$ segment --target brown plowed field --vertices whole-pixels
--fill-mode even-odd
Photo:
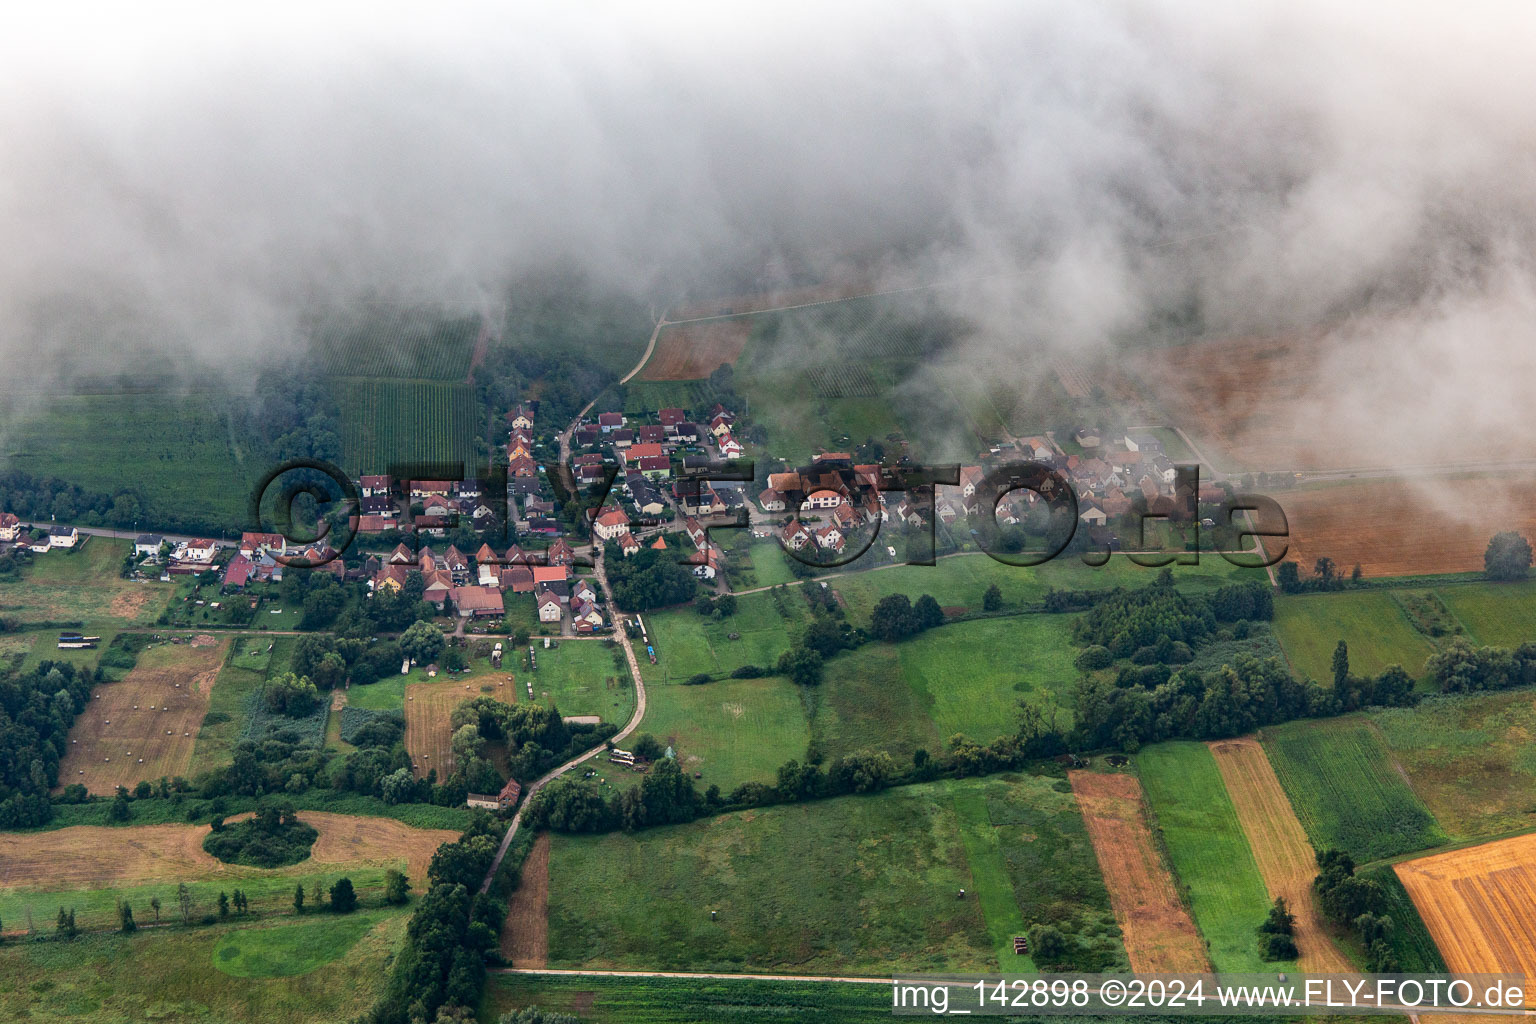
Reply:
[[[1133,971],[1149,973],[1204,973],[1211,970],[1202,941],[1179,896],[1172,875],[1153,842],[1145,814],[1140,783],[1130,775],[1075,771],[1068,774],[1105,881]]]
[[[475,676],[468,684],[460,680],[409,684],[406,688],[405,716],[406,728],[404,740],[418,778],[425,778],[432,768],[437,768],[439,782],[446,780],[455,767],[451,749],[451,714],[460,703],[481,696],[493,696],[504,701],[509,690],[515,690],[515,683],[511,675],[505,675],[506,686],[496,686],[496,694],[482,694],[480,686],[495,683],[491,675]],[[499,674],[495,681],[503,681]]]
[[[308,860],[274,871],[228,865],[207,854],[200,845],[210,829],[205,825],[155,825],[114,827],[80,826],[34,833],[0,833],[0,886],[34,889],[60,890],[166,881],[189,881],[228,873],[245,877],[278,873],[299,875],[313,872],[318,865],[387,864],[406,862],[406,872],[421,892],[430,860],[437,847],[458,837],[455,831],[417,829],[392,819],[303,811],[298,816],[320,832]]]
[[[720,366],[737,360],[750,337],[752,326],[749,320],[724,320],[664,327],[657,340],[656,348],[639,376],[643,380],[685,380],[705,378]]]
[[[118,785],[132,789],[138,782],[185,774],[190,764],[195,741],[210,702],[211,691],[228,647],[228,638],[206,645],[166,645],[146,650],[139,657],[136,667],[120,682],[100,684],[71,729],[69,747],[60,767],[59,787],[80,782],[93,794],[112,795]]]
[[[1531,537],[1536,529],[1536,480],[1497,485],[1488,480],[1471,478],[1447,481],[1437,500],[1411,484],[1390,480],[1335,485],[1272,495],[1284,510],[1290,527],[1290,559],[1298,561],[1306,574],[1320,557],[1331,557],[1345,574],[1358,562],[1369,576],[1385,576],[1480,571],[1489,538],[1503,530],[1515,530]],[[1462,516],[1451,514],[1450,507],[1464,510]],[[1266,540],[1266,551],[1275,542]]]
[[[1394,869],[1414,903],[1451,971],[1459,973],[1514,973],[1536,978],[1536,835],[1526,835],[1396,864]]]
[[[1328,435],[1297,416],[1297,400],[1313,388],[1322,337],[1305,338],[1236,338],[1205,341],[1136,353],[1127,362],[1127,369],[1137,377],[1148,401],[1165,410],[1170,419],[1189,431],[1221,468],[1269,472],[1350,467],[1351,447],[1330,442]]]
[[[550,834],[544,831],[534,844],[520,872],[520,883],[510,902],[501,937],[500,950],[515,968],[542,968],[547,965],[548,953],[547,932]]]
[[[1300,953],[1299,968],[1310,973],[1347,973],[1355,970],[1329,937],[1313,902],[1311,883],[1317,872],[1315,854],[1259,742],[1246,738],[1209,743],[1210,747],[1271,898],[1283,896],[1295,918],[1295,939]]]

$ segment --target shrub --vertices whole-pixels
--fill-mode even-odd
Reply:
[[[297,863],[307,858],[318,833],[314,828],[298,820],[291,807],[267,806],[257,813],[256,817],[210,832],[203,842],[204,850],[223,862],[265,868],[274,868]]]

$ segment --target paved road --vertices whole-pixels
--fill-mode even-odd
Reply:
[[[603,563],[602,550],[592,544],[594,571],[606,608],[607,619],[614,625],[615,634],[623,649],[633,677],[637,699],[635,711],[627,724],[611,738],[546,773],[529,785],[500,845],[479,892],[487,892],[520,826],[523,815],[535,795],[550,782],[606,749],[607,741],[617,745],[636,730],[646,713],[647,697],[639,663],[617,609]],[[570,464],[570,440],[575,427],[595,404],[595,399],[581,409],[559,437],[562,467]],[[651,343],[635,367],[622,380],[627,381],[637,373],[651,354],[657,334],[653,331]]]
[[[218,548],[238,548],[238,540],[231,540],[212,538],[205,536],[160,533],[159,535],[165,540],[175,543],[204,539],[212,540]],[[130,530],[76,526],[78,532],[92,536],[128,539],[132,541],[138,534]],[[24,522],[20,525],[30,528],[46,530],[57,524],[49,522]],[[154,531],[147,529],[141,532],[149,533]]]

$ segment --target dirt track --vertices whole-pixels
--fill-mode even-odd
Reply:
[[[145,651],[134,669],[120,682],[100,684],[71,729],[68,749],[60,767],[59,788],[76,782],[84,785],[94,795],[112,795],[118,785],[132,789],[139,781],[186,774],[191,761],[193,750],[229,640],[224,638],[213,644],[164,646]]]
[[[500,950],[514,968],[544,968],[548,963],[548,898],[550,833],[544,832],[537,839],[521,869],[519,886],[511,900],[501,936]]]
[[[1317,872],[1314,852],[1259,742],[1245,738],[1208,743],[1214,757],[1271,898],[1283,896],[1296,919],[1295,939],[1300,953],[1299,968],[1309,973],[1347,973],[1355,970],[1328,934],[1313,901],[1311,883]]]
[[[1527,835],[1396,864],[1394,868],[1451,970],[1462,973],[1523,973],[1528,979],[1536,977],[1536,835]]]
[[[1134,776],[1074,770],[1068,774],[1104,877],[1133,972],[1202,973],[1211,970],[1201,938],[1181,900],[1171,874],[1155,845],[1145,816],[1141,788]]]

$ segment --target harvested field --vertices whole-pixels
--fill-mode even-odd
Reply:
[[[1536,977],[1536,835],[1527,835],[1396,864],[1393,868],[1412,899],[1448,966],[1456,973],[1515,973]]]
[[[131,788],[140,781],[187,774],[193,750],[228,644],[228,638],[200,645],[166,645],[143,651],[135,668],[119,682],[100,684],[71,729],[69,748],[60,766],[59,787],[80,782],[93,794],[112,795],[118,785]]]
[[[1212,970],[1200,936],[1181,899],[1169,870],[1156,847],[1146,818],[1140,784],[1134,776],[1074,770],[1068,775],[1091,839],[1133,972],[1202,973]]]
[[[409,684],[405,690],[406,698],[404,712],[406,727],[404,740],[418,778],[425,778],[431,769],[436,768],[439,780],[444,780],[455,769],[451,749],[451,714],[458,704],[476,697],[493,695],[505,702],[507,690],[515,689],[515,683],[495,687],[498,692],[494,694],[482,694],[480,686],[492,685],[490,676],[476,677],[467,683],[457,680]]]
[[[664,327],[659,335],[656,348],[638,378],[642,380],[687,380],[705,378],[721,365],[736,362],[751,335],[751,322],[747,320],[724,320]]]
[[[424,879],[432,855],[440,844],[457,839],[455,831],[417,829],[391,819],[302,811],[298,816],[320,832],[308,859],[286,868],[271,870],[234,866],[218,861],[202,849],[202,839],[211,831],[207,825],[79,826],[34,833],[0,833],[0,886],[44,890],[85,889],[161,881],[187,881],[223,875],[246,877],[307,874],[324,865],[395,864],[405,860],[407,874],[414,881]]]
[[[1458,518],[1425,496],[1426,491],[1401,481],[1382,480],[1368,483],[1355,483],[1284,493],[1276,497],[1288,517],[1290,532],[1290,558],[1298,561],[1307,572],[1319,557],[1331,557],[1346,574],[1358,562],[1370,577],[1480,571],[1489,539],[1500,530],[1515,530],[1530,536],[1536,529],[1536,480],[1500,485],[1472,479],[1455,483],[1464,496],[1458,503],[1467,518]]]
[[[1164,407],[1170,419],[1209,445],[1201,445],[1222,468],[1262,471],[1340,468],[1359,464],[1351,446],[1339,444],[1296,415],[1296,400],[1313,388],[1322,336],[1307,338],[1236,338],[1205,341],[1136,353],[1127,363],[1150,399]]]
[[[724,315],[737,315],[811,303],[828,302],[859,296],[874,291],[875,282],[861,277],[851,277],[838,281],[794,287],[786,287],[763,292],[742,294],[695,300],[667,311],[673,320]]]
[[[1313,973],[1348,973],[1354,969],[1329,937],[1313,902],[1311,883],[1316,874],[1315,854],[1260,744],[1254,740],[1246,738],[1209,743],[1210,747],[1271,898],[1284,896],[1295,918],[1295,938],[1300,955],[1297,962],[1302,971]]]
[[[548,960],[548,917],[550,832],[540,834],[521,870],[519,887],[512,897],[504,923],[500,944],[501,952],[515,968],[544,968]]]

